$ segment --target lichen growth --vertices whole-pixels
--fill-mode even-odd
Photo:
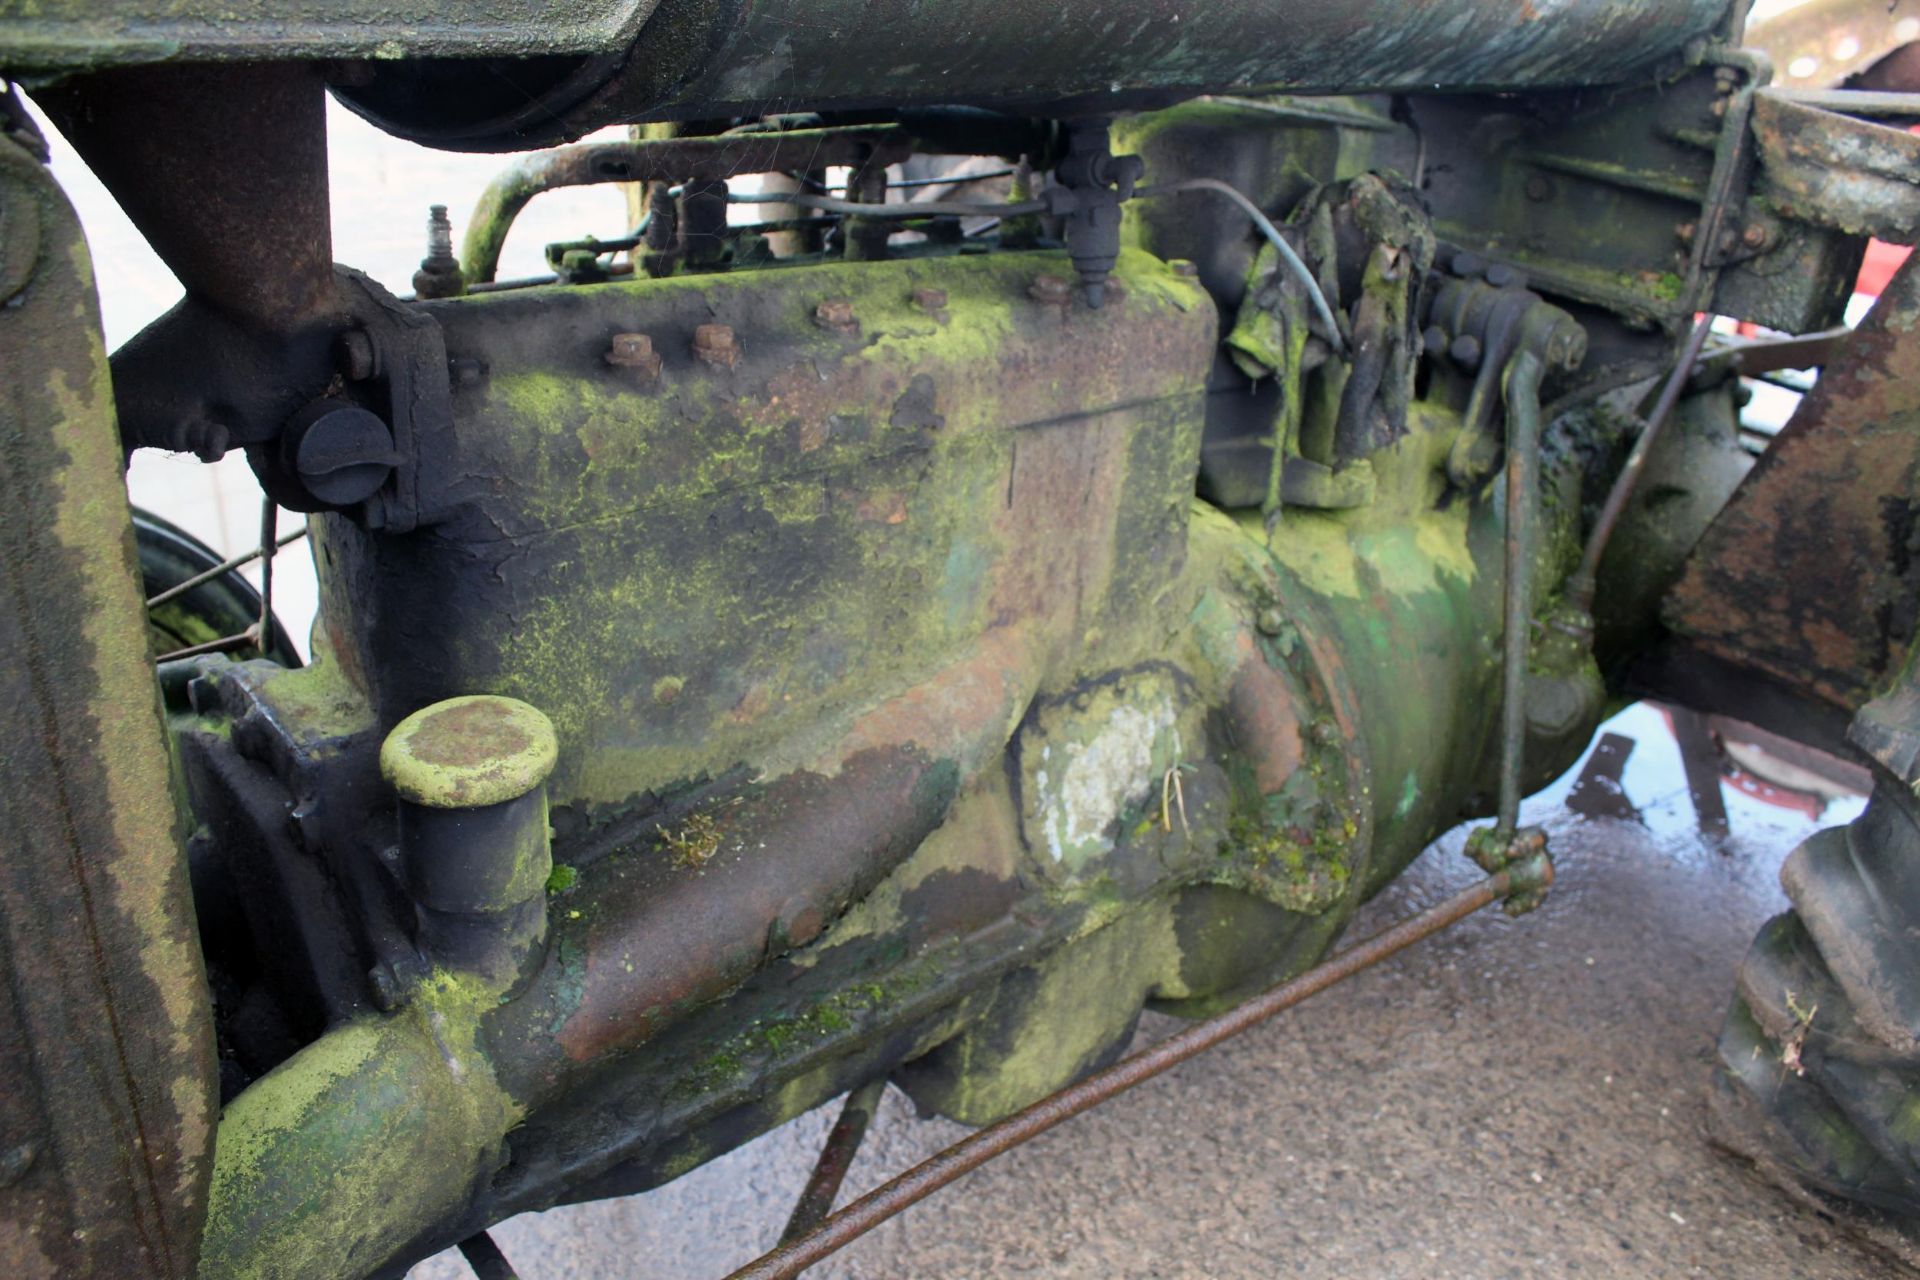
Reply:
[[[674,866],[684,869],[696,869],[706,864],[719,850],[722,838],[722,832],[717,818],[710,812],[698,812],[689,816],[679,828],[662,830],[662,842],[671,855]]]

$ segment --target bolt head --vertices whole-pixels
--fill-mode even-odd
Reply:
[[[1169,262],[1169,266],[1175,276],[1188,279],[1198,278],[1198,265],[1190,259],[1174,259]]]
[[[663,361],[648,335],[636,333],[618,333],[613,336],[603,358],[607,365],[630,374],[638,381],[650,382],[660,377]]]
[[[741,357],[741,347],[731,327],[723,324],[711,323],[696,326],[693,339],[693,349],[695,356],[703,362],[712,366],[731,369]]]
[[[1756,222],[1747,225],[1741,232],[1741,242],[1746,248],[1756,250],[1765,248],[1771,240],[1769,228],[1764,223]]]
[[[813,312],[813,324],[823,329],[845,335],[859,332],[859,324],[854,312],[851,300],[844,298],[831,298],[818,303]]]
[[[923,311],[934,312],[944,309],[947,305],[949,300],[947,292],[943,289],[928,287],[914,289],[912,296],[913,304]]]
[[[1277,606],[1270,606],[1261,610],[1256,618],[1256,626],[1261,633],[1270,637],[1277,636],[1285,629],[1286,617]]]
[[[1059,276],[1050,274],[1042,274],[1035,279],[1029,289],[1029,296],[1045,305],[1064,306],[1071,302],[1073,291],[1072,283]]]
[[[1538,202],[1547,200],[1552,195],[1552,182],[1542,174],[1534,174],[1527,179],[1525,186],[1525,193],[1530,200]]]
[[[1479,365],[1482,355],[1482,348],[1480,340],[1472,334],[1463,334],[1453,339],[1448,349],[1450,355],[1454,361],[1466,368],[1473,369]]]
[[[1496,288],[1525,288],[1526,280],[1524,273],[1507,263],[1497,263],[1489,266],[1486,270],[1484,278],[1488,284]]]

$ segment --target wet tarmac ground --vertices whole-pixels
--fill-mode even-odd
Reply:
[[[1560,876],[1545,908],[1517,921],[1489,911],[1010,1154],[913,1209],[808,1273],[820,1277],[1681,1277],[1866,1277],[1892,1274],[1895,1264],[1835,1222],[1778,1191],[1706,1138],[1705,1099],[1714,1046],[1736,963],[1759,924],[1786,905],[1775,878],[1784,855],[1816,827],[1851,820],[1861,802],[1771,787],[1746,774],[1706,784],[1697,809],[1669,717],[1645,704],[1614,718],[1582,764],[1525,806],[1524,819],[1547,827]],[[833,1118],[830,1108],[804,1117],[648,1196],[519,1217],[493,1234],[524,1280],[718,1279],[774,1242]],[[965,1134],[960,1125],[916,1119],[904,1096],[890,1091],[842,1192],[842,1204]],[[1452,832],[1364,911],[1348,936],[1357,939],[1440,899],[1477,877]],[[416,1267],[413,1280],[450,1280],[471,1274],[453,1253]],[[1182,1024],[1149,1015],[1139,1034],[1155,1038]]]

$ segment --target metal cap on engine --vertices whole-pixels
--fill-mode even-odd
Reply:
[[[510,697],[473,694],[441,701],[409,715],[386,737],[380,752],[381,773],[404,801],[434,809],[474,809],[500,804],[520,798],[540,786],[551,772],[557,759],[557,738],[550,719],[536,707]]]

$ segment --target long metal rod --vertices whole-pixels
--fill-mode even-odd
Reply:
[[[1532,586],[1539,461],[1541,361],[1524,349],[1508,365],[1504,389],[1507,414],[1506,515],[1501,762],[1496,833],[1509,841],[1517,832],[1525,740],[1525,683],[1531,646]]]
[[[149,609],[157,607],[235,569],[243,567],[262,556],[262,547],[255,546],[149,598],[146,603]],[[308,530],[304,526],[277,539],[274,545],[277,550],[305,536]]]
[[[458,1248],[478,1280],[518,1280],[517,1274],[497,1244],[487,1232],[483,1231],[459,1242]]]
[[[790,1240],[730,1275],[727,1280],[788,1280],[900,1212],[980,1166],[1065,1121],[1173,1067],[1429,937],[1520,889],[1551,883],[1552,867],[1541,854],[1489,877],[1232,1010],[1187,1028],[952,1145],[831,1215],[806,1236]]]
[[[829,1214],[883,1096],[887,1082],[883,1075],[850,1092],[835,1124],[824,1143],[818,1159],[782,1233],[781,1242],[796,1240],[813,1231]]]
[[[1713,316],[1704,314],[1695,323],[1623,468],[1614,481],[1586,543],[1581,562],[1568,584],[1569,595],[1583,612],[1590,612],[1597,580],[1598,569],[1607,544],[1637,486],[1652,448],[1670,419],[1701,352],[1712,325]]]

